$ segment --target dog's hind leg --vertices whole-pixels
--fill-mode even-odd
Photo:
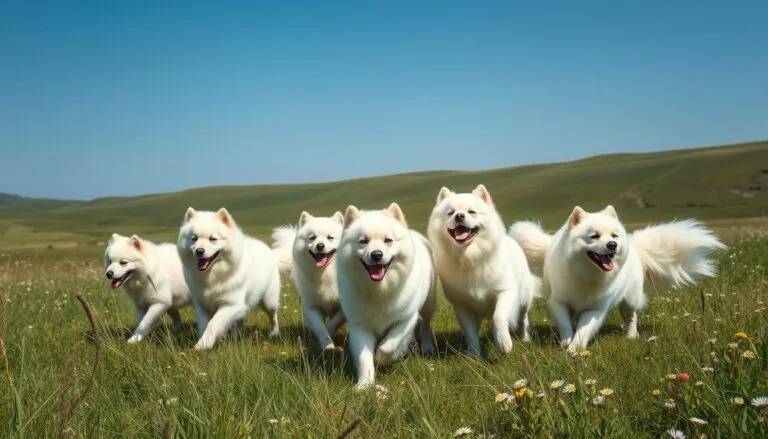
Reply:
[[[619,306],[619,310],[623,320],[623,325],[622,325],[626,332],[626,336],[629,338],[634,338],[638,336],[637,323],[637,312],[631,305],[624,301]]]
[[[182,322],[180,314],[177,309],[172,308],[167,311],[172,320],[171,326],[170,328],[173,333],[179,333],[182,327]]]
[[[527,308],[521,306],[520,313],[520,317],[518,321],[517,331],[523,342],[531,342],[531,327]]]
[[[326,328],[330,336],[332,336],[338,331],[340,327],[346,323],[346,317],[340,307],[336,312],[326,324]]]

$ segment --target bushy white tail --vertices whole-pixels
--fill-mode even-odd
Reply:
[[[508,235],[514,239],[522,248],[525,254],[532,272],[539,274],[543,273],[543,267],[546,254],[552,240],[552,236],[545,232],[539,223],[528,221],[520,221],[511,225],[508,231]]]
[[[713,251],[727,248],[712,231],[696,220],[689,219],[681,221],[677,221],[656,225],[652,225],[632,233],[631,238],[634,246],[641,258],[646,278],[645,287],[646,291],[673,289],[694,284],[704,277],[713,277],[717,275],[717,268],[711,256]]]
[[[273,241],[272,248],[276,258],[280,275],[285,280],[290,279],[292,270],[292,262],[293,246],[296,234],[297,227],[293,225],[285,225],[274,228],[271,236]]]

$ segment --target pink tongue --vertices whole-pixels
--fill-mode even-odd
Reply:
[[[122,285],[123,281],[122,279],[116,279],[112,280],[111,284],[113,288],[118,288]]]
[[[210,259],[208,258],[204,258],[202,259],[198,259],[197,262],[197,267],[199,271],[203,271],[208,268],[208,267],[210,263]]]
[[[455,239],[460,240],[465,240],[469,237],[470,233],[470,230],[465,228],[456,228],[454,231],[454,235]]]
[[[315,263],[316,267],[324,267],[326,264],[328,260],[328,256],[326,254],[318,259],[315,259]]]
[[[386,272],[386,265],[369,265],[368,269],[371,279],[377,281],[382,280]]]
[[[598,255],[599,258],[602,266],[606,271],[610,271],[614,268],[614,264],[612,260],[606,255]]]

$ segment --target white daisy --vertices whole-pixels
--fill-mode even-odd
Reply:
[[[708,424],[708,422],[700,418],[696,417],[692,417],[688,420],[692,423],[698,425],[704,425]]]
[[[751,405],[757,408],[763,408],[768,407],[768,396],[759,396],[761,397],[756,397],[751,400]]]
[[[464,427],[457,429],[454,434],[455,437],[459,437],[467,435],[470,435],[473,431],[474,430],[470,427]]]
[[[674,429],[670,429],[666,431],[666,432],[669,437],[676,439],[685,439],[686,435],[682,431]]]

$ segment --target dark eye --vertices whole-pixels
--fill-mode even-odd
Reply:
[[[393,241],[393,239],[389,238],[385,238],[384,240],[385,244],[391,244]]]
[[[361,238],[359,241],[360,244],[363,245],[367,245],[369,241],[367,238]]]
[[[618,234],[614,233],[613,233],[610,235],[614,238],[618,238]]]
[[[470,210],[472,209],[468,210],[468,213],[472,215],[475,215],[477,212],[474,210]]]
[[[589,238],[595,240],[600,238],[600,235],[597,233],[592,234]]]
[[[317,237],[313,234],[309,235],[307,239],[310,241],[314,241],[316,238]]]
[[[218,238],[211,236],[209,239],[210,242],[215,242],[219,239]]]
[[[329,241],[333,241],[334,240],[334,236],[332,235],[328,235],[327,238]]]
[[[456,212],[452,209],[447,212],[447,216],[454,216],[452,215]]]
[[[123,266],[127,265],[128,261],[126,260],[122,260],[118,263],[122,266]]]
[[[198,236],[195,234],[194,233],[191,237],[191,240],[194,242],[198,240]]]

